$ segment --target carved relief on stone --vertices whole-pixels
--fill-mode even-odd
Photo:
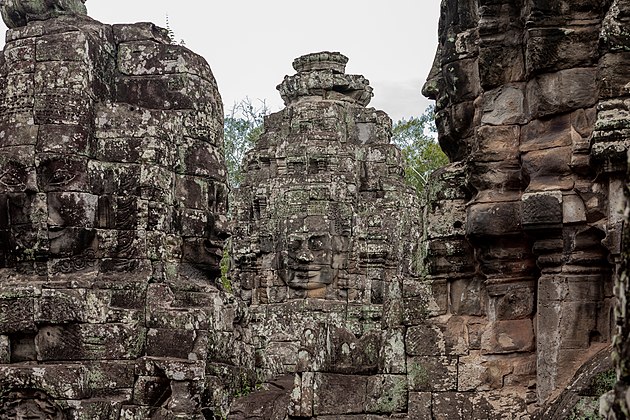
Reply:
[[[239,387],[251,378],[251,357],[239,303],[219,289],[220,262],[227,233],[227,190],[222,153],[222,104],[212,72],[204,60],[187,49],[169,44],[164,31],[150,24],[108,26],[81,16],[69,16],[29,21],[28,26],[10,29],[0,72],[0,324],[0,380],[17,376],[31,378],[44,377],[56,393],[60,389],[56,376],[112,402],[92,416],[117,419],[122,411],[130,418],[148,418],[149,406],[159,404],[165,413],[191,416],[226,405],[229,386]],[[204,370],[215,362],[228,367],[237,380],[222,382]],[[83,400],[91,398],[78,390],[68,398],[81,402],[69,409],[69,415],[84,416],[92,409]],[[90,379],[96,377],[113,382],[117,391],[104,391]],[[169,398],[152,395],[150,388],[161,390]],[[128,374],[138,362],[138,374]],[[21,362],[31,362],[27,367],[16,368]],[[77,371],[78,377],[66,378]]]
[[[401,363],[399,350],[383,357],[389,361],[377,361],[369,349],[385,341],[382,325],[399,322],[389,320],[387,305],[400,293],[402,278],[416,275],[411,263],[419,235],[419,216],[415,194],[404,182],[399,150],[390,144],[391,121],[384,112],[365,107],[373,92],[364,77],[344,74],[347,58],[338,53],[322,52],[300,57],[293,62],[297,75],[287,76],[278,89],[288,107],[266,118],[264,131],[257,145],[245,158],[246,172],[234,205],[236,223],[233,247],[235,266],[233,276],[243,299],[249,303],[252,314],[252,332],[260,354],[259,371],[262,379],[293,371],[365,374],[381,365]]]
[[[519,353],[523,363],[535,356],[538,363],[511,379],[511,386],[526,386],[535,376],[536,392],[526,391],[531,413],[561,392],[579,366],[611,342],[613,296],[612,291],[613,274],[619,253],[621,224],[617,210],[622,200],[620,196],[627,146],[624,102],[628,93],[622,87],[630,81],[623,64],[624,36],[618,29],[626,19],[626,1],[586,1],[578,6],[564,2],[527,1],[491,4],[474,0],[459,2],[447,0],[442,2],[438,52],[423,93],[435,100],[440,144],[452,160],[461,162],[470,194],[464,206],[456,209],[465,221],[465,246],[477,269],[468,279],[459,272],[446,276],[451,306],[447,313],[478,316],[474,329],[482,324],[478,364],[488,377],[493,377],[490,356],[498,359]],[[428,263],[435,264],[444,253],[441,247],[456,244],[454,235],[430,233]],[[476,289],[482,295],[482,311],[461,313],[462,296]],[[442,207],[443,198],[430,205]]]
[[[42,420],[65,420],[66,418],[63,414],[62,410],[56,405],[52,399],[43,392],[29,389],[30,390],[16,390],[8,392],[0,396],[0,417],[9,420],[35,419]]]

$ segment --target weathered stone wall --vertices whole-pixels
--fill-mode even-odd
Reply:
[[[165,31],[149,24],[107,26],[57,4],[5,1],[2,14],[10,27],[0,66],[0,418],[74,418],[78,419],[209,418],[226,410],[230,396],[252,381],[253,358],[240,302],[216,287],[226,230],[227,192],[222,148],[223,108],[213,75],[204,60],[183,47],[170,45]]]
[[[82,0],[6,0],[1,13],[10,29],[0,63],[0,418],[215,418],[231,413],[229,418],[408,419],[558,419],[592,415],[598,397],[610,386],[610,347],[613,330],[614,281],[619,295],[615,360],[620,380],[615,393],[602,398],[602,411],[615,420],[627,417],[627,278],[621,244],[629,122],[629,0],[587,0],[582,2],[443,0],[437,58],[424,92],[435,99],[440,142],[453,163],[433,174],[423,205],[404,182],[399,151],[390,144],[391,121],[385,113],[367,107],[373,91],[365,77],[345,74],[346,58],[338,53],[317,53],[298,58],[279,89],[287,108],[266,118],[264,134],[246,158],[245,176],[234,204],[232,295],[219,286],[219,263],[228,233],[226,172],[222,155],[222,105],[212,73],[203,59],[182,47],[170,45],[164,31],[150,24],[105,26],[86,17]]]
[[[457,361],[457,391],[476,391],[481,397],[486,389],[521,400],[520,407],[511,411],[513,418],[524,418],[560,398],[580,366],[595,358],[602,362],[596,367],[582,371],[581,385],[572,385],[566,392],[581,388],[603,372],[608,359],[596,354],[610,345],[614,326],[613,282],[620,255],[622,192],[627,144],[627,113],[628,78],[625,52],[629,46],[623,28],[627,18],[625,1],[550,2],[533,0],[488,2],[487,1],[442,1],[438,54],[423,93],[435,100],[440,143],[454,163],[444,174],[459,173],[465,201],[458,203],[451,198],[430,198],[429,205],[455,208],[449,215],[463,229],[427,237],[429,278],[444,282],[449,305],[443,310],[451,323],[463,322],[468,341]],[[572,406],[555,412],[553,419],[571,415]],[[455,277],[441,264],[461,268]],[[494,404],[494,412],[506,411]]]

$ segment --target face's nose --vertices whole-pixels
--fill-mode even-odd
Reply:
[[[314,258],[311,252],[307,249],[303,249],[298,252],[298,253],[296,257],[297,261],[301,263],[308,263],[313,262]]]
[[[432,67],[425,83],[422,89],[422,94],[429,99],[437,100],[439,92],[439,82],[441,75],[441,59],[440,54],[438,49],[435,55]]]

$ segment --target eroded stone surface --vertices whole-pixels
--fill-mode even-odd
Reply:
[[[423,93],[435,100],[440,144],[454,163],[433,177],[437,182],[450,171],[459,174],[461,206],[452,205],[453,197],[429,196],[429,207],[450,210],[449,220],[460,220],[465,232],[427,232],[429,277],[445,283],[451,299],[441,313],[469,325],[464,357],[459,359],[460,385],[471,391],[497,390],[498,395],[514,397],[524,409],[510,411],[515,418],[526,418],[557,398],[567,398],[563,392],[577,369],[613,340],[614,274],[619,266],[622,196],[628,138],[626,114],[628,76],[624,69],[628,43],[621,28],[627,19],[627,1],[588,1],[578,6],[567,2],[519,1],[515,2],[453,1],[442,1],[438,52]],[[489,412],[507,416],[501,404],[493,404]],[[468,400],[464,400],[457,418],[464,418]],[[449,268],[459,267],[455,276]]]
[[[227,190],[222,152],[222,104],[213,75],[204,60],[187,49],[169,44],[164,30],[148,24],[106,26],[87,17],[69,14],[58,17],[27,14],[28,23],[8,31],[1,68],[0,105],[0,405],[4,418],[147,418],[159,411],[163,417],[196,418],[226,411],[230,396],[250,382],[253,360],[240,302],[218,289],[219,263],[227,233]],[[12,13],[20,7],[37,7],[37,2],[5,2],[3,11]],[[61,6],[50,6],[47,12],[71,11],[73,2],[62,2]]]
[[[86,0],[3,0],[0,4],[0,10],[3,20],[8,28],[14,28],[24,26],[30,21],[37,20],[44,20],[64,14],[79,14],[83,15],[87,14],[87,10],[84,4]]]
[[[233,242],[235,288],[249,305],[259,378],[264,381],[282,374],[297,372],[288,413],[296,416],[323,418],[361,413],[382,413],[405,412],[407,408],[407,382],[402,318],[404,285],[421,290],[413,260],[418,250],[420,214],[415,194],[404,182],[399,150],[390,144],[391,120],[384,112],[365,107],[371,97],[371,89],[364,77],[343,74],[347,58],[338,53],[322,52],[298,58],[293,64],[298,74],[286,77],[278,88],[287,105],[285,109],[266,118],[264,131],[258,143],[245,159],[246,170],[235,204],[237,225]],[[425,305],[426,293],[419,292],[408,300],[420,311]],[[264,398],[265,392],[252,395],[251,399]]]

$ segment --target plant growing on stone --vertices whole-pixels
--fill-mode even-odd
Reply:
[[[253,103],[247,96],[246,98],[234,104],[225,116],[224,123],[224,150],[228,173],[228,183],[231,189],[238,187],[242,179],[242,162],[246,152],[255,145],[263,130],[264,117],[269,114],[270,111],[264,100],[258,100],[258,104]]]
[[[185,46],[186,44],[183,38],[178,43],[176,40],[177,37],[170,24],[170,22],[168,14],[166,14],[165,23],[165,28],[167,31],[168,38],[171,44],[174,45],[178,45]]]
[[[413,117],[409,119],[402,119],[395,123],[393,127],[393,132],[392,143],[401,148],[404,161],[405,171],[405,177],[408,183],[417,189],[418,194],[423,191],[429,177],[430,173],[448,163],[448,158],[441,149],[436,140],[436,130],[434,118],[435,107],[431,104],[420,117]]]

